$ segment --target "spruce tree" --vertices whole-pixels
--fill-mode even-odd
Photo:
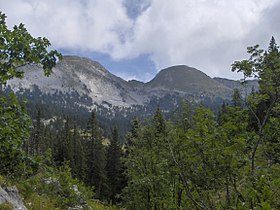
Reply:
[[[242,99],[240,93],[238,89],[234,89],[234,91],[232,97],[232,102],[234,106],[240,106],[238,107],[242,106]]]
[[[102,143],[102,138],[100,129],[97,122],[96,115],[94,111],[92,111],[91,116],[88,122],[88,126],[86,134],[88,136],[86,140],[86,150],[87,148],[86,155],[86,175],[85,182],[91,186],[95,187],[96,198],[101,198],[103,195],[106,188],[105,184],[106,182],[106,172],[105,174],[106,158],[105,151],[104,147]]]
[[[114,204],[116,203],[116,195],[120,193],[121,192],[121,188],[120,184],[122,176],[122,171],[121,158],[122,154],[121,147],[119,143],[119,137],[117,128],[115,127],[112,132],[112,138],[109,146],[107,152],[107,162],[106,167],[107,177],[108,181],[109,191],[108,195],[111,202]]]
[[[70,150],[71,156],[71,164],[72,172],[73,176],[80,179],[80,180],[84,180],[85,174],[85,154],[83,146],[82,147],[81,137],[79,133],[79,131],[76,124],[74,124],[73,132],[71,140]]]
[[[135,142],[134,142],[135,140],[136,142],[139,137],[139,132],[140,124],[138,119],[137,118],[133,118],[133,120],[131,122],[131,128],[126,137],[125,150],[125,156],[126,158],[129,154],[129,152],[133,147]]]

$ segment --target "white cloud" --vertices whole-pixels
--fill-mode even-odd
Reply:
[[[126,43],[125,48],[122,45],[122,50],[112,55],[118,58],[130,56],[137,56],[142,53],[147,53],[151,54],[151,58],[159,69],[176,64],[187,64],[202,69],[212,76],[224,74],[224,70],[229,72],[230,62],[226,66],[224,60],[233,59],[230,55],[246,50],[246,46],[239,44],[245,40],[252,29],[256,27],[262,17],[262,12],[272,4],[272,1],[236,0],[221,0],[217,1],[213,0],[190,0],[186,1],[178,0],[168,1],[158,0],[154,0],[151,4],[150,8],[143,13],[137,19],[135,23],[133,36],[130,41]]]
[[[10,1],[0,0],[0,6],[8,18],[9,26],[23,22],[34,36],[45,36],[49,38],[55,48],[77,49],[77,51],[94,51],[109,54],[113,59],[118,60],[137,57],[147,53],[158,69],[177,64],[186,64],[200,69],[212,76],[223,76],[234,77],[230,72],[230,65],[234,60],[244,58],[246,46],[257,43],[267,43],[269,39],[269,33],[275,32],[280,17],[275,15],[278,20],[272,20],[268,14],[272,11],[278,0],[185,0],[92,0],[16,0]],[[259,23],[266,23],[265,27],[260,27]]]
[[[127,34],[130,28],[132,22],[126,14],[126,10],[121,0],[86,0],[82,1],[74,0],[42,0],[38,1],[34,0],[18,0],[14,1],[9,1],[1,2],[1,7],[8,17],[8,22],[11,26],[20,22],[24,22],[26,26],[34,36],[45,36],[49,38],[54,46],[60,48],[74,48],[86,50],[91,50],[106,53],[110,53],[115,46],[121,45],[123,34]]]

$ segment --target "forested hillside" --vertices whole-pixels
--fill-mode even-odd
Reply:
[[[27,114],[26,101],[19,99],[12,93],[8,94],[2,89],[10,79],[25,77],[19,67],[34,63],[42,65],[45,74],[49,75],[62,55],[56,51],[46,51],[50,44],[46,38],[33,38],[22,24],[10,30],[6,27],[5,15],[0,12],[0,79],[1,85],[0,108],[0,188],[6,190],[15,185],[22,200],[22,208],[33,209],[116,209],[146,210],[196,209],[280,209],[280,120],[279,116],[280,98],[280,51],[273,36],[267,50],[259,49],[258,45],[248,48],[249,59],[234,62],[231,70],[243,73],[245,80],[255,77],[260,87],[256,90],[247,90],[252,93],[245,98],[237,89],[233,92],[231,102],[222,104],[217,111],[206,107],[202,104],[182,100],[178,109],[166,118],[159,103],[151,117],[144,119],[135,117],[130,123],[129,131],[121,138],[115,122],[111,122],[110,128],[101,128],[95,110],[88,114],[85,110],[83,120],[75,111],[75,106],[71,107],[71,94],[68,95],[69,103],[64,103],[72,111],[70,116],[63,112],[48,120],[41,115],[48,115],[49,106],[31,107],[33,119]],[[12,209],[16,206],[8,199],[0,199],[0,209]],[[216,87],[216,82],[209,80],[209,85]],[[78,99],[87,102],[87,95]],[[168,77],[163,73],[164,80],[159,81],[167,81]],[[60,112],[59,107],[55,111]],[[155,84],[156,80],[149,85]]]

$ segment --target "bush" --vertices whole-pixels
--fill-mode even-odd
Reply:
[[[76,179],[72,178],[71,173],[70,167],[66,164],[57,169],[53,169],[53,171],[41,171],[32,177],[28,179],[21,182],[18,187],[23,194],[26,203],[31,203],[34,208],[35,203],[38,206],[41,202],[33,202],[39,199],[39,200],[46,201],[49,199],[52,201],[54,206],[65,208],[68,207],[76,207],[80,206],[84,209],[88,208],[87,207],[87,201],[91,199],[94,195],[92,190]],[[49,201],[44,203],[50,203]],[[38,207],[33,209],[40,208]]]
[[[7,202],[0,204],[0,209],[3,210],[13,210],[13,206],[9,203]]]

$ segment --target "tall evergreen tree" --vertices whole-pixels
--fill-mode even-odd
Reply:
[[[31,149],[31,155],[35,156],[38,155],[42,154],[44,147],[43,149],[45,142],[43,142],[43,138],[44,126],[42,122],[41,110],[39,106],[37,109],[37,113],[36,118],[34,123],[33,121],[33,132],[32,132],[30,145]]]
[[[106,179],[106,175],[105,171],[106,163],[106,156],[104,147],[102,143],[102,138],[100,129],[97,122],[96,115],[94,111],[92,111],[91,116],[88,122],[88,126],[86,134],[87,135],[86,142],[86,175],[85,182],[90,185],[95,187],[95,191],[96,195],[97,198],[101,198],[104,193],[106,186],[105,187]]]
[[[67,117],[65,120],[62,118],[57,119],[54,127],[55,133],[54,139],[53,142],[54,149],[53,154],[54,161],[56,165],[61,165],[66,161],[71,161],[71,149],[70,144],[71,146],[71,123],[69,118]]]
[[[82,147],[81,137],[79,133],[79,131],[76,124],[74,124],[73,132],[71,140],[71,163],[72,174],[76,177],[80,179],[80,180],[84,180],[85,176],[85,154],[83,146]]]
[[[125,149],[125,157],[123,158],[127,158],[130,152],[131,149],[132,151],[135,143],[139,138],[139,132],[140,124],[139,120],[135,117],[131,122],[131,127],[130,132],[127,133],[126,137],[126,141],[124,149]],[[124,160],[125,162],[125,159]]]
[[[115,204],[117,200],[116,196],[121,193],[122,188],[121,184],[122,174],[122,166],[121,162],[122,150],[119,141],[119,136],[117,128],[115,127],[112,132],[112,138],[110,142],[110,144],[107,151],[107,161],[106,168],[108,183],[109,189],[109,193],[108,195],[112,203]]]
[[[238,89],[234,89],[234,91],[232,97],[232,102],[234,106],[239,106],[239,108],[242,104],[242,99],[240,93]]]
[[[153,122],[153,123],[157,133],[159,134],[163,134],[166,130],[166,126],[164,118],[159,107],[158,106],[154,115]]]

